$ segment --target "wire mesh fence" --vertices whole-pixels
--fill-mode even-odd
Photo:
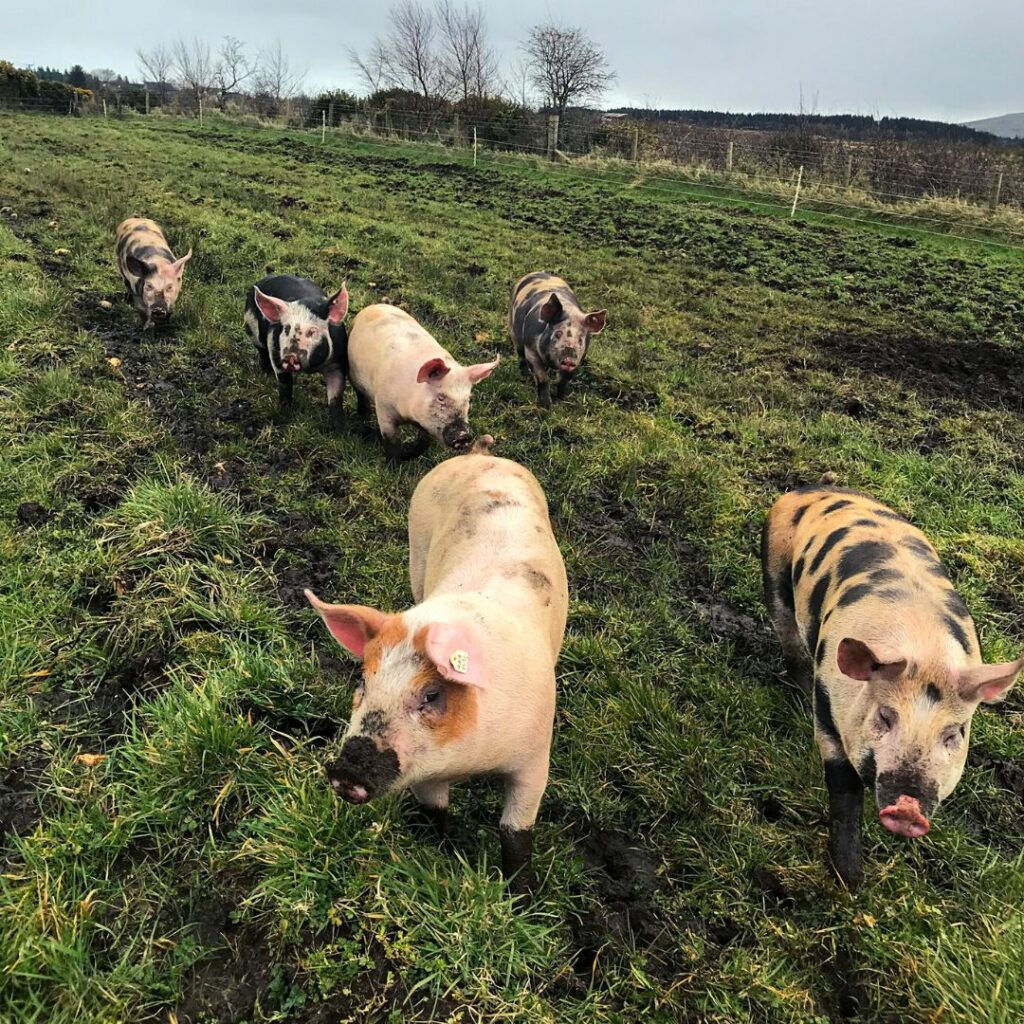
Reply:
[[[264,130],[297,130],[323,142],[337,133],[355,136],[368,144],[427,143],[448,150],[450,158],[480,163],[514,155],[550,160],[560,173],[595,175],[624,187],[666,193],[688,186],[718,199],[795,213],[808,210],[848,220],[905,224],[922,231],[1024,245],[1024,151],[1006,147],[890,140],[873,142],[780,132],[714,128],[577,114],[560,118],[510,105],[486,114],[441,110],[417,110],[335,104],[282,103],[275,118],[204,108],[201,100],[190,110],[174,112],[155,106],[148,117],[129,105],[101,100],[70,105],[64,116],[165,124],[175,122],[208,129],[232,126]],[[0,111],[55,114],[52,102],[28,98],[16,102],[0,101]]]

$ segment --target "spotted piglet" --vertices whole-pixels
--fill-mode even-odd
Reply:
[[[431,436],[455,451],[465,451],[473,442],[468,423],[471,388],[490,375],[501,360],[462,367],[410,314],[391,304],[374,304],[363,309],[354,319],[348,347],[350,375],[357,393],[359,416],[368,416],[371,401],[375,407],[377,420],[389,459],[402,460],[421,454],[429,444]],[[400,441],[399,428],[407,424],[417,426],[418,437],[406,445]]]
[[[551,406],[548,372],[558,372],[557,397],[563,398],[568,386],[586,357],[591,337],[605,329],[606,310],[585,313],[580,309],[576,296],[564,280],[547,271],[538,271],[521,278],[513,288],[509,316],[509,332],[519,357],[520,370],[531,371],[537,388],[538,404],[546,409]]]
[[[344,423],[342,402],[347,371],[347,333],[344,323],[349,301],[345,284],[330,298],[312,281],[288,275],[267,276],[250,289],[246,301],[244,319],[247,333],[257,349],[263,371],[274,374],[278,386],[279,402],[282,407],[292,404],[294,376],[301,372],[321,372],[326,384],[330,422],[333,429],[340,431]]]
[[[521,464],[489,455],[485,436],[467,454],[444,461],[423,478],[413,494],[409,515],[410,575],[415,607],[392,615],[364,605],[330,605],[305,592],[335,638],[363,662],[363,675],[339,757],[326,769],[335,792],[348,802],[363,803],[388,792],[409,788],[445,832],[450,783],[481,773],[503,777],[506,795],[500,830],[503,870],[518,891],[531,888],[532,831],[546,783],[555,704],[555,667],[564,634],[568,598],[565,567],[550,526],[545,496],[536,479]]]
[[[999,700],[1013,685],[1024,661],[983,665],[973,620],[926,537],[908,522],[865,493],[814,485],[782,496],[771,510],[763,532],[762,557],[766,599],[792,676],[813,686],[815,736],[823,759],[830,804],[829,847],[836,874],[852,889],[862,882],[861,834],[864,788],[873,789],[882,826],[897,835],[915,839],[929,832],[931,815],[956,786],[964,770],[972,717],[981,703]]]
[[[144,330],[152,328],[156,320],[164,321],[170,318],[180,293],[184,268],[193,255],[191,249],[180,259],[174,258],[160,225],[150,219],[130,218],[119,224],[116,233],[116,252],[118,265],[126,290],[126,297],[140,315]]]

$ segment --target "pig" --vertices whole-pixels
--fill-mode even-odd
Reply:
[[[120,223],[116,232],[116,250],[118,265],[125,286],[127,301],[132,304],[141,317],[144,331],[152,328],[156,320],[165,321],[170,318],[180,292],[185,264],[192,258],[192,248],[180,260],[174,258],[161,228],[155,221],[139,218],[129,218]]]
[[[466,453],[442,462],[422,479],[412,497],[409,515],[409,567],[414,607],[391,614],[366,606],[326,604],[307,589],[306,595],[333,636],[363,663],[363,682],[357,689],[339,757],[326,768],[330,783],[340,799],[361,804],[389,792],[410,788],[442,834],[446,833],[450,783],[480,774],[494,774],[504,779],[505,799],[500,828],[503,873],[517,894],[533,889],[531,865],[533,828],[547,781],[556,692],[555,669],[565,631],[568,597],[564,564],[550,524],[545,496],[535,477],[521,465],[489,454],[490,436],[484,436]]]
[[[468,419],[471,387],[492,373],[499,363],[500,356],[491,362],[462,366],[410,315],[398,307],[387,304],[374,304],[363,309],[353,321],[348,350],[350,377],[356,391],[359,415],[366,418],[372,400],[387,454],[393,460],[409,460],[425,451],[432,437],[455,451],[465,451],[472,442]],[[413,424],[419,429],[416,440],[403,445],[398,432],[403,424]]]
[[[521,372],[531,371],[537,390],[538,404],[545,409],[552,405],[548,371],[560,374],[556,392],[558,398],[563,398],[570,382],[586,358],[591,336],[600,333],[605,328],[606,310],[583,313],[570,286],[561,278],[547,271],[538,271],[522,277],[512,289],[508,328],[517,352]]]
[[[244,321],[248,335],[257,348],[262,371],[275,374],[281,408],[292,404],[294,377],[301,372],[318,371],[324,376],[327,393],[329,418],[332,429],[340,432],[344,426],[343,399],[347,370],[347,333],[344,321],[350,300],[344,283],[330,299],[313,281],[288,275],[267,276],[250,289],[246,299]]]
[[[848,887],[855,890],[863,880],[861,839],[864,789],[873,790],[881,824],[893,834],[912,839],[927,834],[935,808],[955,789],[965,766],[972,718],[980,704],[999,700],[1013,687],[1024,661],[983,665],[973,620],[931,545],[922,532],[870,495],[842,488],[810,485],[782,496],[771,509],[762,534],[762,566],[766,600],[792,678],[813,692],[814,735],[822,757],[829,800],[829,852],[835,872]]]

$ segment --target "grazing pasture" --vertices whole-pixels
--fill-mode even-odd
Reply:
[[[1024,259],[1016,251],[783,219],[569,175],[528,161],[468,168],[429,146],[398,148],[277,131],[2,116],[0,149],[0,1020],[29,1024],[276,1021],[797,1022],[1016,1022],[1024,1018],[1024,693],[977,715],[966,775],[923,839],[911,845],[884,832],[868,804],[864,889],[849,895],[824,865],[826,796],[808,706],[787,684],[761,599],[757,544],[764,513],[781,491],[834,472],[840,483],[869,490],[928,533],[975,616],[987,660],[1015,658],[1024,638]],[[304,376],[285,415],[242,330],[245,289],[270,271],[309,276],[331,294],[347,276],[353,311],[385,298],[410,310],[462,363],[504,360],[473,398],[471,427],[496,436],[495,453],[523,461],[545,486],[571,587],[550,780],[535,836],[540,892],[528,910],[516,910],[497,873],[499,788],[482,780],[455,787],[456,853],[444,852],[414,827],[410,797],[351,807],[334,799],[322,772],[349,707],[359,668],[332,641],[301,593],[395,609],[408,606],[407,499],[441,449],[393,469],[355,427],[351,389],[346,433],[330,434],[320,378]],[[608,320],[566,399],[542,411],[504,333],[510,284],[539,267],[556,272]],[[193,248],[174,320],[143,342],[114,265],[114,227],[132,214],[158,219],[177,255]]]

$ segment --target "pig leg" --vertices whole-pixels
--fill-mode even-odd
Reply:
[[[425,782],[411,787],[413,794],[418,802],[421,812],[429,823],[438,839],[444,845],[448,839],[449,831],[448,807],[449,803],[449,782]]]
[[[325,368],[323,372],[327,392],[329,419],[332,430],[339,433],[343,430],[344,424],[343,395],[344,397],[345,379],[344,374],[340,366],[332,365]]]
[[[391,434],[382,433],[386,456],[390,460],[396,462],[402,462],[410,460],[422,454],[429,446],[432,437],[421,428],[417,428],[418,432],[417,437],[408,443],[402,443],[397,427]]]
[[[268,352],[265,347],[258,347],[258,353],[261,372],[268,375],[273,375],[273,369]]]
[[[547,369],[540,354],[530,347],[525,350],[527,360],[530,366],[537,389],[538,404],[543,408],[550,408],[552,403],[550,393]]]
[[[556,396],[560,399],[564,398],[568,388],[575,375],[575,371],[570,372],[560,371],[559,376],[559,380],[556,389]]]
[[[527,895],[537,887],[532,869],[533,830],[538,810],[548,780],[548,755],[547,750],[533,763],[505,777],[505,803],[500,824],[500,835],[502,859],[502,872],[508,882],[510,891],[518,895]]]
[[[826,699],[816,693],[815,706],[815,735],[823,759],[825,780],[829,796],[829,853],[832,865],[838,877],[851,891],[858,889],[863,879],[862,854],[862,833],[864,785],[858,774],[843,752]]]
[[[283,408],[291,406],[293,399],[294,376],[288,372],[277,375],[277,379],[279,402],[279,406]]]

